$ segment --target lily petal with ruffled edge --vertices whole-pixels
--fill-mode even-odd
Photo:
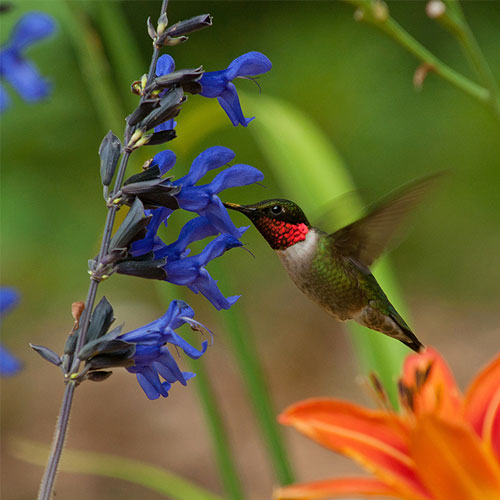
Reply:
[[[405,422],[395,413],[365,409],[354,404],[332,399],[310,399],[292,406],[279,416],[279,423],[293,426],[300,432],[326,447],[334,450],[352,458],[371,471],[382,481],[408,500],[421,500],[429,496],[422,487],[416,475],[413,462],[409,456],[409,429]]]

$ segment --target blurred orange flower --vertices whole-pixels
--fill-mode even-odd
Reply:
[[[283,487],[275,492],[275,500],[308,500],[352,496],[376,496],[393,497],[411,500],[500,500],[500,356],[490,363],[473,381],[464,396],[460,393],[452,374],[442,357],[434,349],[428,349],[421,354],[412,354],[406,358],[401,379],[398,384],[402,410],[399,414],[390,409],[382,387],[375,378],[374,385],[385,409],[373,410],[335,399],[310,399],[291,406],[279,416],[280,423],[291,426],[328,448],[354,459],[372,473],[374,477],[340,478]]]

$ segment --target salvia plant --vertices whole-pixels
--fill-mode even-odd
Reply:
[[[181,370],[169,348],[179,349],[192,359],[201,357],[209,345],[206,338],[198,348],[191,345],[175,332],[181,326],[187,324],[194,330],[210,334],[209,330],[195,318],[194,310],[182,300],[173,300],[162,317],[132,331],[124,332],[124,325],[114,326],[115,318],[111,304],[105,296],[95,305],[99,284],[116,273],[188,287],[195,294],[201,293],[217,310],[229,309],[240,296],[225,296],[204,266],[230,249],[243,246],[240,239],[246,228],[238,228],[232,222],[218,195],[224,189],[252,184],[262,180],[263,176],[259,170],[247,164],[232,164],[236,154],[228,148],[215,146],[203,151],[194,159],[188,172],[176,178],[171,174],[177,157],[170,149],[160,152],[144,164],[140,173],[126,176],[132,154],[140,148],[169,142],[176,137],[175,120],[191,94],[217,99],[234,126],[247,126],[252,119],[244,116],[233,80],[247,78],[270,71],[272,62],[260,52],[250,52],[237,58],[221,71],[204,72],[203,67],[176,69],[173,58],[161,52],[166,48],[174,47],[188,40],[187,35],[212,25],[212,16],[205,14],[169,25],[167,17],[167,0],[163,0],[160,16],[156,25],[149,19],[147,25],[154,49],[148,73],[133,83],[131,89],[138,97],[137,108],[127,116],[125,128],[121,139],[111,131],[103,138],[99,150],[101,179],[107,214],[99,252],[89,263],[90,285],[85,303],[77,302],[71,306],[75,322],[61,356],[46,346],[31,345],[43,358],[61,369],[66,386],[50,457],[39,492],[39,499],[50,499],[64,442],[75,389],[84,381],[103,381],[112,374],[112,369],[123,368],[134,375],[149,400],[166,397],[172,384],[177,381],[184,385],[195,374]],[[173,243],[165,244],[158,233],[175,211],[187,211],[195,216],[184,225]],[[189,247],[192,243],[213,236],[200,253],[191,256]],[[216,169],[222,169],[209,183],[204,180],[207,173]],[[128,210],[120,225],[115,224],[117,212]]]

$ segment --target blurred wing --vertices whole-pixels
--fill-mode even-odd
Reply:
[[[352,258],[364,266],[368,267],[379,257],[390,242],[402,221],[406,216],[425,196],[438,178],[444,174],[440,172],[414,182],[402,188],[396,192],[388,199],[379,204],[369,214],[355,222],[329,235],[332,244],[342,255]]]

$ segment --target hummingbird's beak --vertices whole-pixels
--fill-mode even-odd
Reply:
[[[256,208],[250,206],[237,204],[228,202],[223,202],[223,204],[226,208],[241,212],[242,213],[246,215],[248,215],[256,210]]]

